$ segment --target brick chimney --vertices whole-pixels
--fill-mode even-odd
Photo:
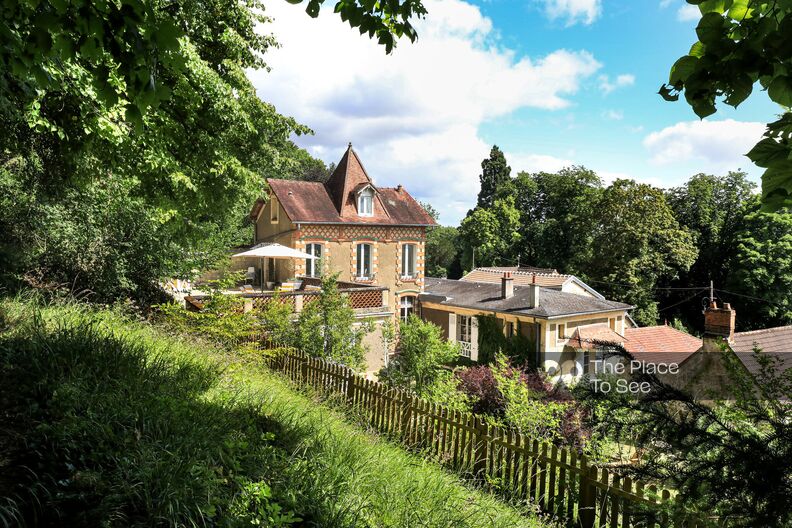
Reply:
[[[536,273],[534,273],[532,277],[532,283],[530,286],[530,292],[529,299],[531,308],[537,308],[540,304],[540,287],[536,283]]]
[[[735,329],[736,313],[731,307],[729,303],[724,303],[720,308],[714,299],[704,311],[704,341],[705,349],[710,349],[715,350],[720,348],[717,344],[722,338],[731,344],[733,341]]]
[[[512,297],[514,293],[514,280],[512,277],[510,272],[504,272],[504,273],[501,279],[501,299],[507,299]]]

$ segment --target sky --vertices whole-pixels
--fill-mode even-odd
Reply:
[[[721,174],[742,168],[758,183],[761,172],[744,155],[760,138],[765,126],[780,110],[759,90],[736,110],[721,104],[716,114],[701,122],[685,102],[667,103],[657,93],[675,60],[686,53],[696,38],[697,9],[679,0],[423,0],[429,15],[415,23],[420,38],[414,43],[401,39],[392,54],[386,55],[383,47],[349,27],[329,7],[313,20],[304,12],[305,4],[292,5],[282,0],[268,0],[265,5],[272,22],[264,27],[281,43],[264,56],[269,69],[248,72],[261,98],[313,130],[314,134],[294,138],[296,143],[327,163],[338,161],[350,141],[376,185],[390,187],[402,184],[417,199],[431,203],[440,213],[441,224],[457,225],[476,201],[482,162],[494,144],[504,151],[514,176],[520,171],[555,171],[569,165],[582,165],[596,171],[606,184],[618,178],[629,178],[661,187],[674,187],[698,172]]]

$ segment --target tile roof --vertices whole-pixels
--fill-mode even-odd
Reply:
[[[270,188],[281,204],[290,220],[296,223],[327,223],[430,226],[437,224],[416,200],[401,186],[395,188],[375,187],[362,165],[357,155],[350,145],[327,183],[292,180],[267,179]],[[369,184],[376,190],[373,206],[373,216],[363,217],[357,214],[355,190]],[[250,216],[255,216],[263,205],[263,200],[258,200]]]
[[[502,300],[500,284],[433,278],[425,278],[425,293],[420,296],[422,300],[448,305],[488,311],[504,312],[542,318],[547,318],[630,309],[632,306],[622,303],[569,293],[543,287],[539,287],[540,297],[539,307],[532,308],[530,302],[530,287],[515,286],[513,296]]]
[[[547,287],[560,287],[573,277],[570,275],[559,274],[556,270],[540,268],[520,267],[482,267],[473,269],[459,280],[471,282],[499,283],[504,272],[511,272],[512,277],[516,286],[529,286],[534,282],[540,286]]]
[[[606,323],[599,323],[595,324],[578,326],[566,345],[576,349],[591,350],[597,349],[599,343],[613,343],[615,344],[624,343],[625,338],[614,331]]]
[[[624,348],[638,359],[642,359],[642,354],[652,354],[643,358],[644,361],[660,363],[671,362],[680,363],[702,347],[701,339],[666,325],[632,328],[625,328],[625,337]]]

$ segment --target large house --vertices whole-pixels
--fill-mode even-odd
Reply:
[[[459,280],[426,278],[424,292],[420,296],[420,313],[423,318],[440,326],[448,339],[459,343],[462,355],[474,361],[478,361],[478,316],[493,316],[505,336],[521,335],[525,338],[537,363],[550,373],[567,381],[573,381],[588,372],[602,342],[624,344],[624,332],[628,325],[630,305],[608,300],[589,286],[571,276],[559,274],[552,270],[541,270],[533,268],[478,268]]]
[[[376,186],[350,144],[327,183],[276,179],[268,179],[269,196],[256,201],[250,215],[255,223],[254,244],[274,242],[315,255],[319,260],[272,260],[264,266],[265,281],[275,283],[302,277],[319,277],[325,273],[338,273],[340,281],[364,285],[377,285],[389,289],[386,304],[393,313],[404,316],[413,312],[417,298],[424,285],[424,258],[426,229],[436,223],[416,200],[400,185],[394,188]]]

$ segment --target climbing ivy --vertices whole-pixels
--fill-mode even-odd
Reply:
[[[524,336],[522,332],[523,323],[517,322],[517,335],[508,337],[504,336],[502,324],[496,317],[489,315],[477,315],[478,325],[478,362],[484,364],[490,364],[494,362],[498,353],[502,353],[516,364],[535,367],[535,357],[533,353],[535,349],[535,340]]]

